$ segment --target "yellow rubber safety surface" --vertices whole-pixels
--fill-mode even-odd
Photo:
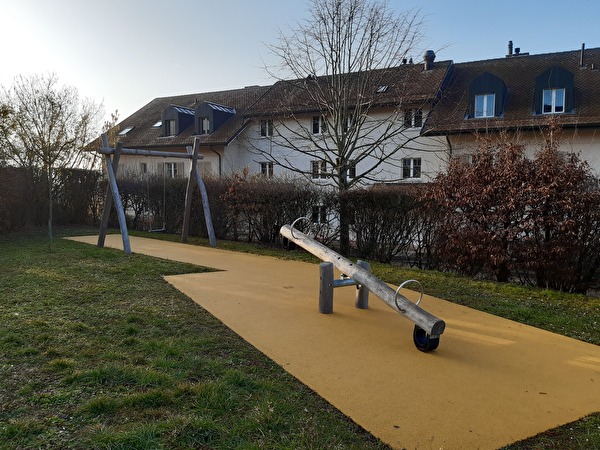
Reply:
[[[334,294],[334,314],[318,314],[319,265],[134,237],[130,242],[133,252],[221,269],[217,272],[165,277],[167,281],[191,298],[246,340],[374,435],[395,448],[420,449],[495,449],[600,410],[600,347],[527,326],[425,295],[420,306],[445,321],[447,325],[437,350],[429,353],[418,352],[412,341],[413,324],[372,294],[369,298],[369,310],[354,308],[355,287],[336,288]],[[121,235],[109,235],[106,246],[122,248]],[[418,298],[418,293],[402,290],[411,301]],[[73,239],[95,244],[96,236]]]

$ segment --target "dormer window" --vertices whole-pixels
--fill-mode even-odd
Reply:
[[[543,90],[543,99],[542,112],[545,114],[563,113],[565,110],[565,88],[561,89],[547,89]]]
[[[199,117],[198,120],[198,126],[199,134],[210,134],[211,130],[210,129],[210,119],[207,117]]]
[[[474,118],[481,118],[494,117],[495,109],[495,94],[483,94],[475,95],[474,114]]]
[[[217,130],[228,120],[236,114],[235,108],[206,101],[202,101],[193,112],[196,118],[195,125],[195,134],[199,135],[210,134]]]
[[[165,120],[164,123],[164,131],[165,129],[164,135],[167,136],[175,136],[176,134],[176,121],[174,120]]]
[[[503,117],[507,94],[506,86],[503,80],[488,72],[484,72],[472,81],[469,86],[469,109],[466,114],[466,118],[484,118]]]
[[[534,105],[534,114],[554,114],[575,113],[574,96],[574,75],[568,71],[559,66],[553,66],[538,76],[536,78]]]
[[[189,108],[175,105],[168,105],[163,112],[161,117],[162,127],[162,136],[167,137],[177,136],[194,123],[194,111]]]

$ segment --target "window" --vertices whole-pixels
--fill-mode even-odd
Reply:
[[[164,163],[165,176],[168,178],[177,178],[178,176],[178,164],[176,163],[172,163],[166,162],[168,163]]]
[[[207,117],[199,117],[198,120],[198,126],[199,134],[210,134],[210,119]]]
[[[572,114],[576,112],[574,82],[574,74],[557,65],[551,67],[536,77],[535,81],[534,114]]]
[[[542,102],[543,102],[542,110],[544,114],[561,113],[565,112],[565,88],[561,89],[544,89]]]
[[[495,105],[495,94],[482,94],[478,95],[475,95],[475,100],[474,117],[479,118],[494,117]]]
[[[142,174],[146,174],[148,172],[147,163],[145,162],[141,162],[140,165],[140,173]]]
[[[272,119],[264,119],[260,121],[260,135],[265,137],[268,136],[273,136],[273,123]]]
[[[327,211],[325,207],[321,205],[316,205],[312,207],[311,221],[315,224],[323,224],[327,222]]]
[[[326,178],[327,176],[327,162],[325,161],[313,160],[315,161],[311,161],[311,166],[312,178],[315,179],[322,178]]]
[[[356,176],[356,163],[353,159],[352,161],[349,161],[347,174],[348,178],[355,178]]]
[[[327,127],[325,119],[323,116],[313,116],[312,121],[312,133],[315,134],[321,134],[326,132],[327,131]]]
[[[422,126],[423,113],[421,109],[408,109],[404,111],[404,127],[409,128],[413,127],[418,128]]]
[[[166,120],[164,121],[165,131],[165,136],[175,136],[176,134],[176,121],[174,120]]]
[[[270,177],[269,178],[273,177],[273,162],[261,162],[260,164],[261,170],[261,174],[266,177]]]
[[[508,95],[506,85],[502,79],[489,72],[484,72],[472,80],[469,84],[469,98],[468,109],[464,118],[503,118],[505,111],[506,102]]]
[[[423,114],[421,109],[416,109],[415,111],[414,109],[413,120],[413,126],[416,127],[422,127]]]
[[[421,178],[421,158],[406,158],[402,160],[402,179],[417,178]]]

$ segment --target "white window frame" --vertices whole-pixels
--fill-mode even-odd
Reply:
[[[177,178],[178,176],[177,163],[175,162],[165,162],[164,165],[165,176],[168,178]]]
[[[320,116],[312,116],[311,127],[311,131],[313,135],[317,135],[326,133],[327,131],[327,124],[323,115],[318,115]]]
[[[176,134],[176,120],[172,119],[168,120],[164,120],[165,129],[165,136],[175,136]]]
[[[566,92],[565,88],[555,88],[551,89],[543,89],[542,94],[542,114],[561,114],[565,112],[566,96]],[[557,104],[557,95],[558,91],[562,93],[562,100],[561,104]],[[550,103],[546,103],[546,99],[548,93],[550,97]],[[550,106],[550,111],[546,111],[545,108],[547,105]],[[556,109],[560,108],[560,110]]]
[[[323,179],[328,177],[327,169],[327,162],[322,160],[311,160],[311,175],[312,179]]]
[[[479,94],[475,95],[474,102],[474,118],[489,118],[495,116],[495,93],[488,93],[484,94]],[[481,109],[478,108],[478,102],[481,98]]]
[[[327,211],[324,205],[315,205],[313,206],[312,207],[311,218],[311,222],[314,224],[326,224],[327,222]]]
[[[407,128],[421,128],[423,123],[423,113],[422,109],[417,108],[415,109],[408,109],[404,110],[404,126]]]
[[[261,119],[260,122],[260,133],[261,137],[272,137],[274,132],[273,120],[271,119]]]
[[[356,178],[356,161],[354,160],[352,160],[348,162],[347,177],[350,179]]]
[[[262,162],[260,163],[261,175],[268,178],[272,178],[274,174],[274,166],[273,162],[272,162],[266,161],[268,162]]]
[[[199,133],[202,135],[210,134],[210,118],[208,117],[200,117],[198,118],[199,124]]]
[[[402,158],[402,179],[420,179],[422,175],[422,158]]]

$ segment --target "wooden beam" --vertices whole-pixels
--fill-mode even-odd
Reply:
[[[104,206],[100,227],[97,246],[103,248],[105,244],[105,241],[112,204],[112,192],[110,183],[108,183],[105,195]],[[119,162],[121,153],[121,145],[119,143],[113,153],[112,164],[114,174],[117,175]],[[103,147],[108,148],[108,140],[106,134],[102,134]]]
[[[149,157],[153,156],[158,157],[166,157],[187,159],[191,159],[192,155],[188,153],[176,152],[172,152],[153,150],[139,149],[121,148],[121,154],[126,155],[141,156],[145,156]],[[103,147],[98,151],[102,154],[113,154],[115,150],[111,148],[107,147]],[[203,156],[199,154],[197,158],[199,159],[203,159]]]
[[[193,193],[193,189],[197,168],[196,164],[198,157],[198,145],[196,145],[197,140],[195,140],[193,148],[187,147],[191,152],[191,164],[186,191],[183,224],[182,229],[181,242],[186,243],[188,239],[191,210]]]

